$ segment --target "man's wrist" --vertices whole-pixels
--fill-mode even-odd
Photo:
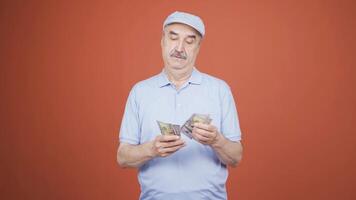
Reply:
[[[222,148],[225,144],[226,143],[226,139],[222,134],[218,132],[216,138],[215,137],[215,142],[210,145],[215,149],[219,149]]]
[[[147,142],[144,148],[145,148],[146,156],[151,159],[155,157],[156,157],[156,155],[154,149],[154,142],[152,141],[148,142]]]

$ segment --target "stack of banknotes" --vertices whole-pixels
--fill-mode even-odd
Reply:
[[[213,120],[208,116],[210,115],[202,114],[198,114],[194,113],[181,127],[179,125],[157,121],[159,127],[162,135],[175,135],[180,136],[182,132],[184,134],[191,139],[192,139],[192,131],[194,127],[195,122],[196,123],[211,124],[209,123]]]

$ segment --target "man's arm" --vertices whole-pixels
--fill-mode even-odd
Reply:
[[[140,145],[134,145],[126,143],[120,143],[117,154],[117,160],[119,165],[124,168],[129,167],[139,167],[147,161],[153,158],[154,156],[152,151],[151,150],[151,142],[147,142],[147,143]]]
[[[242,145],[239,141],[237,142],[232,141],[226,138],[220,133],[218,133],[217,137],[217,141],[211,145],[212,147],[218,155],[219,159],[225,164],[234,167],[236,167],[241,160],[242,158],[242,149],[243,151]]]
[[[177,136],[167,135],[163,136],[161,135],[156,137],[153,141],[147,142],[143,144],[138,145],[134,145],[126,143],[120,143],[117,154],[117,160],[119,165],[124,168],[129,167],[136,168],[142,166],[146,162],[156,157],[165,157],[175,152],[184,146],[185,146],[184,141]]]
[[[242,150],[243,150],[242,146],[240,142],[235,142],[231,141],[223,136],[223,134],[219,133],[216,128],[215,126],[209,124],[196,123],[194,126],[192,134],[194,138],[195,139],[199,142],[203,144],[209,145],[214,149],[218,156],[221,161],[222,162],[227,165],[234,167],[236,167],[241,160],[242,158]]]

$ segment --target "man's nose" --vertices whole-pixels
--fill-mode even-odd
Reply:
[[[182,52],[184,51],[184,41],[179,41],[179,42],[177,46],[177,51]]]

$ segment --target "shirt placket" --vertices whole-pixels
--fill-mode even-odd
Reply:
[[[175,113],[174,114],[174,120],[177,124],[180,120],[181,115],[182,116],[184,111],[183,106],[183,99],[182,93],[186,90],[189,85],[189,82],[186,82],[179,90],[175,89],[174,108]]]

